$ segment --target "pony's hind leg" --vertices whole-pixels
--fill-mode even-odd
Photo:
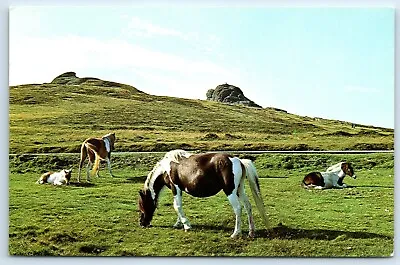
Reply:
[[[247,213],[248,218],[249,230],[249,237],[253,238],[255,235],[255,227],[254,220],[252,212],[252,207],[248,198],[245,192],[243,180],[243,178],[238,189],[239,193],[239,198],[243,204],[245,209]]]
[[[89,149],[87,153],[88,153],[88,163],[86,167],[86,178],[89,183],[90,181],[90,169],[92,168],[93,164],[95,161],[95,155],[93,151]]]
[[[175,228],[182,228],[183,227],[183,223],[182,223],[180,218],[178,215],[176,223],[172,226]]]
[[[93,163],[90,161],[89,161],[86,167],[86,179],[89,183],[90,181],[90,168],[92,167]]]
[[[235,224],[235,228],[233,233],[231,236],[231,238],[235,238],[239,235],[241,234],[241,219],[242,207],[241,205],[238,197],[235,190],[228,196],[228,199],[234,211],[236,217]]]
[[[106,160],[107,160],[108,169],[111,176],[111,177],[115,177],[112,172],[111,165],[111,159],[108,155]]]

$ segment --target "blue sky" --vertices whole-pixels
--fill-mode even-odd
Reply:
[[[207,90],[225,82],[238,86],[243,90],[246,96],[264,107],[277,107],[295,114],[341,120],[364,124],[394,128],[394,9],[384,8],[239,8],[230,7],[210,8],[188,7],[160,8],[93,7],[14,7],[10,11],[10,85],[49,82],[56,76],[67,71],[75,71],[80,78],[90,76],[132,85],[145,92],[152,94],[204,99]]]

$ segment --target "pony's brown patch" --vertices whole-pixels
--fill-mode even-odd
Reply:
[[[55,173],[53,172],[47,172],[43,174],[42,173],[41,177],[40,177],[38,182],[41,184],[43,183],[47,183],[47,181],[51,174]]]
[[[304,185],[307,186],[313,185],[318,186],[324,187],[325,185],[323,177],[321,173],[319,172],[311,172],[304,177],[303,182]]]
[[[184,190],[191,195],[197,197],[207,197],[215,195],[222,189],[227,196],[231,194],[235,187],[232,169],[232,163],[229,158],[232,157],[228,154],[210,153],[204,154],[196,154],[180,160],[178,163],[171,162],[171,172],[170,176],[173,183],[178,186],[181,190]]]
[[[143,190],[139,191],[139,198],[138,203],[140,214],[140,224],[142,227],[146,227],[150,225],[154,212],[156,208],[156,204],[151,195],[151,194],[150,190]]]
[[[354,174],[354,170],[351,164],[347,162],[343,162],[341,166],[342,171],[347,175],[352,177]]]
[[[71,175],[72,171],[73,170],[64,170],[65,173],[66,171],[65,177],[67,181],[67,184],[69,184],[72,174]]]

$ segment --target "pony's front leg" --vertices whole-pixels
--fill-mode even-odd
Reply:
[[[186,217],[183,211],[182,204],[182,192],[176,185],[175,188],[175,192],[176,194],[174,196],[174,208],[177,213],[178,217],[178,221],[175,223],[174,227],[177,226],[179,226],[179,223],[183,224],[183,229],[184,227],[185,231],[191,228],[191,225],[189,221]]]
[[[78,174],[78,181],[77,179],[78,183],[80,183],[81,173],[81,167],[79,167]]]
[[[239,200],[238,196],[236,195],[236,191],[234,190],[228,197],[228,199],[234,211],[236,218],[235,224],[235,228],[233,233],[231,236],[231,238],[235,238],[239,235],[241,234],[241,217],[242,207]]]

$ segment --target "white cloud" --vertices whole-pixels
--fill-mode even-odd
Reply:
[[[120,40],[113,40],[101,41],[96,39],[85,37],[72,36],[52,38],[41,38],[17,36],[11,36],[10,41],[10,85],[14,85],[28,83],[37,83],[50,82],[52,78],[66,71],[76,71],[79,77],[81,72],[88,72],[95,73],[97,69],[106,72],[115,72],[122,69],[142,69],[157,76],[157,72],[168,73],[190,77],[200,76],[206,79],[215,80],[221,77],[229,77],[236,76],[228,70],[208,60],[194,60],[173,54],[163,53],[136,45]],[[198,78],[194,78],[194,82],[198,81]]]
[[[210,53],[216,50],[216,48],[221,46],[221,38],[213,34],[199,34],[198,32],[194,31],[187,32],[178,30],[173,28],[167,28],[142,19],[138,17],[130,17],[126,15],[123,15],[122,18],[128,21],[126,27],[121,30],[124,36],[131,36],[147,38],[164,37],[176,38],[185,42],[195,48],[205,53]]]

